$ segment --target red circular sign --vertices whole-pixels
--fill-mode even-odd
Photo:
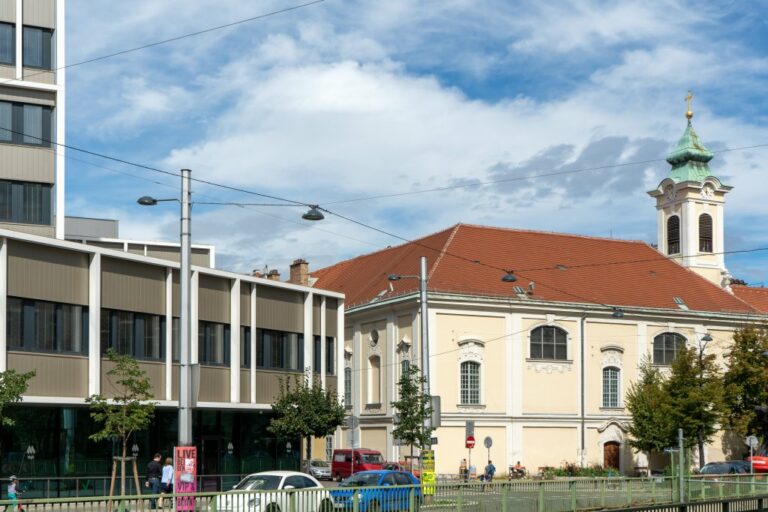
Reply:
[[[474,436],[467,436],[466,441],[466,448],[470,449],[474,448],[475,444],[475,440]]]

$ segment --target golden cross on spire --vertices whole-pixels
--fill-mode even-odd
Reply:
[[[686,117],[689,121],[693,117],[692,104],[693,95],[691,91],[689,90],[685,99],[685,100],[687,102],[687,106]]]

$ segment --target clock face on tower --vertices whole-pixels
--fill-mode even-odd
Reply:
[[[712,186],[708,184],[701,189],[701,197],[705,199],[712,199],[714,196],[714,190]]]
[[[672,200],[676,199],[676,192],[673,186],[672,185],[668,185],[665,189],[665,194],[668,200]]]

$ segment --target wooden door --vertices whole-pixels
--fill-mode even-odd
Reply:
[[[620,463],[620,443],[616,442],[606,442],[604,445],[604,461],[603,465],[606,469],[608,468],[619,469]]]

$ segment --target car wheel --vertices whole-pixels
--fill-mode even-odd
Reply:
[[[318,512],[333,512],[334,508],[334,503],[330,500],[326,499],[321,502]]]
[[[333,479],[334,481],[339,482],[341,481],[341,477],[340,473],[337,472],[334,478]]]

